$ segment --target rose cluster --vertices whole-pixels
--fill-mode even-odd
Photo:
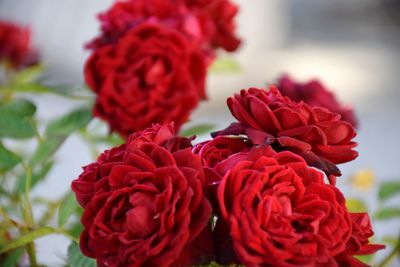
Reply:
[[[228,99],[228,106],[237,121],[227,128],[213,134],[214,138],[192,146],[192,139],[175,136],[173,125],[156,125],[130,135],[125,144],[104,152],[96,162],[84,167],[83,172],[71,185],[80,204],[84,209],[82,220],[84,230],[81,236],[80,248],[85,255],[96,259],[99,266],[192,266],[214,262],[224,265],[231,265],[289,267],[299,266],[314,267],[362,267],[367,266],[355,257],[374,253],[385,246],[370,243],[369,239],[373,234],[368,213],[351,213],[347,208],[345,198],[334,182],[340,172],[336,164],[351,161],[356,157],[354,138],[356,134],[352,125],[341,119],[340,115],[319,106],[313,106],[284,97],[276,87],[271,86],[269,90],[253,88],[245,90]]]
[[[221,47],[227,51],[235,51],[241,43],[235,33],[235,17],[239,9],[229,0],[123,0],[115,2],[110,9],[99,15],[101,26],[101,34],[88,44],[91,54],[85,65],[85,77],[87,84],[96,95],[93,115],[107,121],[111,129],[126,137],[131,133],[145,129],[154,123],[167,124],[173,121],[177,131],[189,118],[190,114],[200,101],[206,99],[205,84],[207,69],[215,57],[216,49]]]
[[[5,21],[0,21],[0,63],[5,62],[9,67],[14,69],[18,69],[36,64],[38,61],[38,55],[36,51],[30,47],[30,30],[26,27],[21,27],[15,24]]]

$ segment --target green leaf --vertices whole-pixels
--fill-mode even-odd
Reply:
[[[25,252],[23,248],[18,248],[10,252],[2,257],[0,257],[0,266],[9,267],[19,266],[18,264]]]
[[[21,236],[17,239],[10,242],[0,248],[0,254],[2,254],[6,252],[17,248],[25,245],[39,238],[56,232],[53,228],[49,227],[43,227],[25,234]]]
[[[8,171],[15,167],[21,160],[21,159],[19,156],[7,149],[0,143],[0,173],[3,173]]]
[[[53,138],[46,139],[40,142],[33,155],[32,158],[29,163],[30,166],[34,166],[41,162],[44,162],[52,157],[53,155],[58,149],[62,144],[65,141],[66,137],[51,137]]]
[[[216,60],[215,60],[210,69],[210,72],[213,73],[217,74],[226,73],[237,73],[241,71],[241,67],[239,63],[235,59],[231,58],[225,58],[219,58]]]
[[[201,125],[196,125],[189,128],[185,130],[181,133],[181,135],[186,137],[190,137],[194,135],[198,135],[197,136],[209,133],[215,128],[215,125],[211,124],[199,124]]]
[[[386,182],[381,185],[379,191],[378,195],[380,200],[383,201],[397,194],[400,194],[400,181],[393,181],[389,182]]]
[[[86,108],[80,108],[69,113],[49,123],[46,129],[46,134],[49,136],[67,136],[73,132],[87,125],[90,121],[92,117],[92,114],[90,110]]]
[[[5,114],[9,114],[20,117],[31,117],[35,114],[36,110],[36,106],[30,101],[23,99],[17,99],[2,105],[0,105],[0,113],[2,117],[4,113]]]
[[[19,72],[14,76],[14,83],[17,84],[23,84],[30,83],[38,79],[43,72],[44,69],[42,65],[35,65],[28,68],[26,68]]]
[[[366,264],[369,264],[372,260],[374,258],[374,254],[367,254],[369,255],[364,255],[354,256],[361,261]]]
[[[54,163],[55,162],[49,161],[51,162],[46,162],[38,171],[34,172],[31,179],[31,183],[30,187],[32,188],[45,178],[51,169]],[[18,177],[18,182],[16,185],[16,191],[18,195],[23,194],[25,191],[25,183],[26,175],[22,175]]]
[[[28,118],[25,118],[9,114],[1,114],[0,119],[0,137],[8,137],[16,139],[24,139],[33,137],[36,133],[36,127],[34,121]]]
[[[77,206],[77,202],[74,193],[70,192],[63,200],[60,205],[59,207],[58,214],[58,219],[57,221],[59,226],[61,227],[65,225],[69,218],[74,212]]]
[[[68,234],[69,234],[73,237],[79,240],[81,234],[83,230],[83,226],[81,222],[79,221],[71,226],[70,228],[66,230]]]
[[[73,242],[72,242],[68,248],[67,257],[67,263],[69,267],[96,267],[96,261],[93,259],[87,257],[82,254],[79,247],[77,243]]]
[[[368,209],[366,205],[362,200],[353,198],[350,198],[346,200],[346,205],[349,211],[352,212],[364,212],[368,210]]]
[[[400,208],[393,208],[389,207],[391,208],[384,208],[377,212],[376,215],[376,219],[379,220],[386,220],[395,218],[400,217]]]

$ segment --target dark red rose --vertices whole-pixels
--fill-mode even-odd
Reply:
[[[263,89],[251,88],[247,90],[243,90],[238,94],[233,97],[228,98],[227,102],[232,114],[239,122],[214,135],[239,134],[246,134],[251,141],[256,145],[261,144],[272,145],[275,150],[289,150],[298,154],[305,158],[309,164],[325,171],[334,183],[334,176],[340,175],[340,171],[335,164],[347,162],[352,160],[358,156],[357,152],[352,149],[358,144],[352,140],[356,135],[354,128],[347,122],[340,120],[340,115],[320,107],[312,107],[303,102],[297,103],[282,95],[276,87],[271,86],[268,91]]]
[[[206,72],[206,66],[203,55],[196,50],[181,33],[175,30],[154,24],[141,24],[128,32],[114,44],[104,46],[94,51],[86,63],[85,70],[85,76],[87,84],[97,95],[94,111],[94,115],[107,121],[112,129],[125,136],[133,132],[142,130],[154,123],[164,124],[174,121],[176,130],[188,119],[191,112],[205,95],[204,85]]]
[[[26,27],[21,27],[15,24],[5,21],[0,21],[0,62],[4,61],[8,64],[13,68],[17,69],[23,67],[32,65],[37,63],[38,59],[37,53],[30,47],[30,30]]]
[[[308,166],[302,158],[289,151],[274,153],[271,149],[255,148],[249,153],[247,159],[238,161],[233,156],[226,161],[232,160],[236,162],[233,168],[226,172],[218,189],[218,197],[221,213],[230,230],[229,232],[235,254],[241,263],[247,266],[266,266],[287,267],[302,266],[309,267],[336,266],[334,257],[345,251],[352,232],[352,222],[346,207],[344,197],[336,187],[324,183],[322,173]]]
[[[356,117],[352,108],[344,106],[339,102],[334,94],[319,81],[314,79],[305,83],[296,82],[289,75],[284,75],[279,79],[277,87],[278,87],[283,95],[287,96],[293,100],[297,102],[303,101],[311,106],[324,107],[333,112],[337,113],[341,115],[341,119],[350,123],[355,127],[357,127],[357,121]]]
[[[72,188],[85,211],[82,216],[83,230],[80,243],[81,249],[85,255],[96,259],[99,266],[188,266],[210,262],[214,258],[210,224],[211,206],[204,194],[204,175],[199,157],[191,152],[192,146],[170,146],[171,142],[184,144],[175,140],[180,137],[164,138],[169,135],[167,126],[155,126],[131,138],[128,143],[104,153],[97,162],[85,167],[83,174],[73,181]]]
[[[233,51],[237,49],[240,44],[240,40],[235,35],[235,16],[238,10],[237,6],[227,0],[200,1],[184,0],[127,0],[123,1],[118,1],[107,11],[99,15],[102,33],[87,46],[90,48],[97,48],[115,42],[131,29],[144,21],[154,21],[178,30],[205,51],[209,58],[213,57],[213,49],[221,47],[229,51]]]
[[[346,246],[346,250],[342,253],[335,257],[335,258],[339,267],[365,267],[370,265],[363,263],[354,257],[354,255],[365,255],[372,254],[386,247],[384,245],[376,244],[369,244],[369,238],[373,236],[374,233],[372,229],[369,217],[367,213],[351,213],[352,224],[353,228],[351,237],[348,242]]]

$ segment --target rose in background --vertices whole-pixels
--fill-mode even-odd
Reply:
[[[235,34],[235,17],[238,11],[238,7],[230,0],[165,0],[124,0],[118,1],[108,10],[100,14],[99,17],[101,24],[101,35],[89,43],[88,47],[94,49],[115,42],[120,38],[128,31],[144,21],[154,21],[169,27],[174,28],[185,34],[188,39],[194,43],[208,55],[212,59],[215,53],[214,50],[219,47],[231,52],[236,50],[240,44],[240,40]]]
[[[0,21],[0,62],[4,63],[8,66],[13,69],[19,69],[23,67],[27,67],[36,64],[38,61],[38,55],[36,51],[31,47],[31,37],[29,28],[20,26],[11,22],[5,21]]]
[[[315,79],[302,83],[294,80],[288,75],[284,75],[278,79],[277,86],[283,95],[290,97],[293,100],[297,102],[303,101],[311,106],[323,107],[328,109],[333,112],[337,113],[341,115],[341,119],[348,122],[353,125],[353,127],[357,128],[358,124],[356,116],[354,111],[351,107],[347,106],[343,106],[337,99],[333,92],[327,88],[319,81]]]
[[[133,28],[114,43],[97,49],[92,54],[85,66],[85,77],[88,85],[96,94],[96,102],[94,106],[94,115],[106,120],[109,124],[112,130],[117,132],[126,137],[133,132],[141,130],[155,123],[165,124],[174,121],[176,130],[189,119],[190,114],[201,99],[205,97],[205,87],[206,65],[204,57],[183,35],[176,30],[156,24],[145,23]]]

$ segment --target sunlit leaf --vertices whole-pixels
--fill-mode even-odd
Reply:
[[[46,129],[46,134],[49,136],[67,136],[73,132],[87,125],[92,117],[92,113],[90,109],[84,108],[80,108],[69,113],[49,123]]]
[[[388,208],[384,208],[377,212],[376,215],[376,219],[379,220],[386,220],[395,218],[399,218],[400,216],[400,208],[394,207],[390,207]]]
[[[65,225],[71,215],[72,215],[76,208],[77,204],[77,202],[74,193],[70,192],[63,200],[60,205],[58,212],[58,217],[57,221],[59,226],[61,227]]]
[[[368,209],[366,205],[362,200],[353,198],[350,198],[346,200],[346,205],[349,211],[352,212],[364,212],[368,210]]]
[[[43,227],[36,230],[34,230],[19,237],[18,239],[11,241],[4,246],[3,245],[0,249],[0,254],[2,254],[6,252],[17,248],[25,245],[33,241],[38,238],[42,237],[55,232],[54,228],[48,227]]]
[[[190,137],[194,135],[198,136],[201,135],[210,133],[215,127],[215,125],[211,124],[199,124],[201,125],[196,125],[189,128],[185,130],[181,133],[181,135],[186,137]]]
[[[374,258],[374,254],[367,254],[369,255],[365,255],[355,256],[355,257],[364,263],[369,264],[372,260]]]
[[[367,170],[360,170],[350,177],[351,182],[354,187],[362,191],[369,191],[374,185],[376,179],[373,170],[369,169],[365,169]]]
[[[0,143],[0,173],[3,173],[8,171],[15,167],[21,160],[21,158],[17,155],[11,151],[6,148]]]
[[[15,84],[23,84],[30,83],[38,79],[43,72],[43,66],[41,65],[35,65],[28,68],[26,68],[20,71],[15,75],[13,79]]]
[[[83,255],[80,249],[78,244],[74,242],[73,242],[69,245],[67,255],[67,265],[70,267],[96,267],[96,261]]]
[[[393,181],[389,182],[382,183],[382,185],[380,186],[378,195],[380,200],[383,201],[397,194],[400,194],[400,181]]]
[[[213,73],[217,74],[226,73],[237,73],[241,71],[241,67],[239,63],[239,62],[232,58],[227,58],[221,57],[223,58],[218,58],[218,59],[214,61],[210,68],[210,72]]]

